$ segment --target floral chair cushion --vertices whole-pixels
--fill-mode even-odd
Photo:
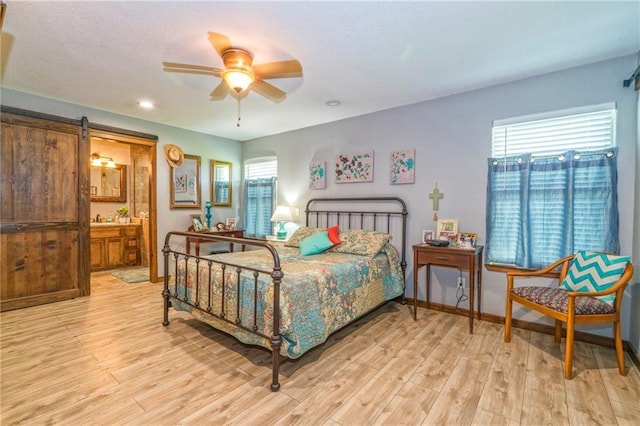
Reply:
[[[512,293],[525,299],[559,312],[568,313],[568,301],[567,290],[563,288],[531,286],[532,287],[521,287],[513,288]],[[593,297],[576,297],[575,313],[580,315],[591,314],[606,314],[615,312],[614,308],[611,304],[604,302],[597,298]]]

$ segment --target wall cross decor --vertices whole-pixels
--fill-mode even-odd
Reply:
[[[428,194],[429,199],[433,199],[433,220],[436,221],[438,220],[437,212],[439,209],[439,200],[444,198],[444,193],[440,192],[438,188],[437,182],[436,182],[432,193]]]

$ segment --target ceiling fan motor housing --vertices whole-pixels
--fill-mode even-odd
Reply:
[[[226,69],[223,73],[223,77],[228,83],[229,81],[233,90],[239,93],[245,89],[246,87],[237,86],[232,84],[233,79],[225,76],[225,74],[241,73],[247,76],[243,79],[248,79],[251,83],[255,77],[252,68],[253,55],[249,51],[238,48],[227,48],[222,53],[222,58]]]
[[[253,55],[248,51],[243,49],[237,48],[229,48],[222,51],[222,56],[225,68],[230,69],[239,69],[251,72],[252,68]]]

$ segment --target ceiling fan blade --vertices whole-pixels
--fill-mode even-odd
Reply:
[[[299,61],[295,60],[288,60],[284,61],[274,62],[255,65],[253,67],[254,74],[262,79],[284,78],[301,77],[302,75],[302,67]]]
[[[7,6],[5,2],[3,1],[1,2],[0,3],[0,30],[1,30],[3,25],[6,9]]]
[[[219,85],[210,93],[210,96],[212,100],[220,100],[224,99],[229,92],[229,89],[227,84],[223,81],[221,81]]]
[[[224,35],[218,33],[212,32],[208,32],[209,36],[209,40],[212,45],[219,55],[222,57],[222,52],[227,49],[232,47],[231,43],[228,37]]]
[[[178,72],[199,74],[212,75],[220,77],[223,70],[219,68],[205,66],[168,62],[163,62],[163,66],[165,71],[172,72]]]
[[[286,93],[274,86],[260,79],[256,79],[251,85],[250,88],[259,94],[267,98],[276,103],[279,103],[286,99]]]

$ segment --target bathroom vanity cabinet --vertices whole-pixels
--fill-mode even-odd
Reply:
[[[91,224],[90,239],[91,254],[90,259],[91,271],[113,269],[128,266],[132,266],[141,265],[141,225],[136,223],[127,224],[105,223]]]

